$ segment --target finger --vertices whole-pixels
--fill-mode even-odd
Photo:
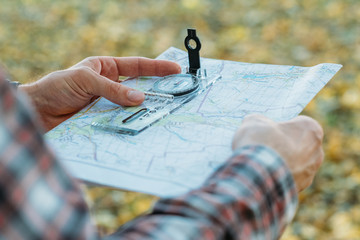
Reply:
[[[90,57],[75,65],[74,67],[86,66],[89,67],[99,74],[108,78],[115,81],[118,80],[118,76],[127,76],[131,77],[144,76],[163,76],[172,74],[176,74],[181,72],[181,67],[177,63],[169,61],[163,60],[156,60],[140,57]]]
[[[126,57],[124,58],[115,58],[119,71],[118,71],[120,76],[128,76],[132,77],[141,76],[164,76],[172,74],[181,73],[181,67],[177,63],[169,61],[163,60],[157,60],[139,57]]]
[[[302,115],[294,118],[289,121],[281,123],[283,125],[288,125],[292,126],[296,125],[297,127],[304,128],[304,130],[310,130],[314,132],[318,140],[322,140],[324,136],[324,132],[322,127],[317,121],[312,118],[307,116]]]
[[[310,161],[310,166],[308,163],[308,165],[301,173],[297,175],[298,183],[297,182],[298,192],[302,191],[311,185],[320,166],[321,166],[323,159],[323,151],[317,151],[315,155],[312,157],[312,161]]]
[[[116,82],[110,80],[105,77],[98,75],[95,72],[91,81],[91,86],[88,85],[89,93],[96,96],[101,96],[109,100],[114,103],[124,106],[135,106],[140,104],[144,101],[145,97],[144,93],[140,91],[133,89]]]

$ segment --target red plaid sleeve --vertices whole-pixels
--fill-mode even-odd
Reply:
[[[185,195],[174,198],[162,199],[156,204],[152,213],[141,217],[119,229],[113,236],[122,237],[128,239],[259,239],[279,239],[285,227],[292,219],[295,213],[297,205],[297,192],[292,176],[281,158],[271,149],[261,146],[250,146],[239,149],[232,158],[213,175],[209,178],[201,189],[195,190]]]
[[[36,121],[30,113],[26,98],[20,94],[17,98],[9,84],[0,77],[0,239],[93,239],[98,238],[92,227],[87,207],[75,182],[71,179],[62,166],[45,144],[44,140],[36,125]]]

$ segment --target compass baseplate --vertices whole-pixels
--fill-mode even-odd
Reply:
[[[198,83],[194,83],[198,86],[191,91],[180,95],[175,93],[174,95],[165,93],[162,91],[159,93],[155,91],[158,90],[158,86],[154,84],[153,88],[149,89],[148,92],[147,97],[137,111],[129,116],[113,116],[116,117],[122,117],[123,121],[114,121],[114,119],[105,119],[100,122],[93,122],[92,125],[95,128],[117,133],[131,135],[136,135],[170,114],[192,100],[196,97],[204,92],[214,83],[221,78],[221,75],[215,74],[215,75],[203,77],[199,76],[198,79]],[[171,75],[167,77],[167,80],[172,81],[176,81],[176,78],[185,74],[180,74],[178,75]],[[116,125],[108,123],[113,123],[116,122],[121,122]],[[162,81],[162,77],[157,81]]]

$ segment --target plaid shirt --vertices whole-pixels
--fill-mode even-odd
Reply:
[[[274,151],[262,146],[249,146],[237,150],[231,158],[208,179],[202,187],[179,197],[159,200],[150,214],[138,218],[124,225],[115,233],[107,238],[114,239],[277,239],[294,216],[297,204],[297,194],[292,176],[280,157]],[[98,239],[96,230],[91,221],[87,206],[77,185],[46,145],[28,105],[25,97],[20,94],[16,96],[7,82],[3,80],[0,83],[0,239]]]

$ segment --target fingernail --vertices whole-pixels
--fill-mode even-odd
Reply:
[[[137,102],[143,100],[144,98],[144,93],[140,91],[136,90],[130,90],[127,95],[128,99],[133,102]]]

